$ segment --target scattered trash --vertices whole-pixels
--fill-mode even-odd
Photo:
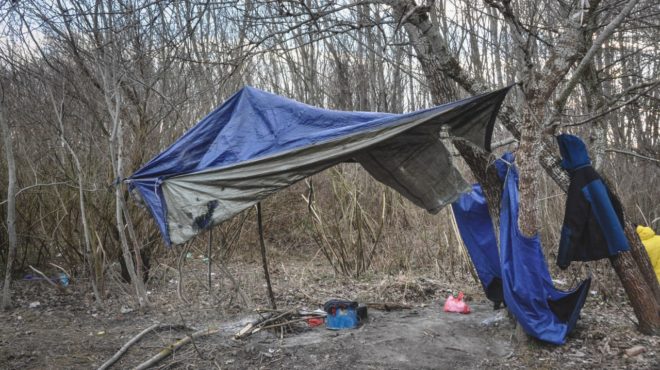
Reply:
[[[633,357],[645,352],[646,352],[646,348],[645,347],[640,345],[635,345],[637,346],[634,346],[625,350],[625,354],[630,357]]]
[[[359,321],[357,311],[359,306],[357,302],[353,301],[339,300],[334,299],[325,303],[324,310],[327,314],[326,325],[326,329],[336,330],[356,328],[359,324]]]
[[[133,309],[127,306],[123,306],[120,308],[120,312],[123,314],[129,313],[135,310],[133,310]]]
[[[194,257],[193,256],[191,252],[188,252],[185,257],[186,259],[190,259]]]
[[[36,308],[40,306],[40,302],[38,301],[34,301],[29,304],[29,308]]]
[[[69,285],[70,280],[69,276],[65,273],[61,272],[57,276],[50,278],[47,279],[43,277],[34,275],[32,274],[26,274],[23,278],[23,280],[30,281],[49,280],[52,282],[57,282],[61,285],[65,287]]]
[[[311,317],[313,318],[309,318],[306,320],[308,325],[310,328],[319,326],[323,324],[325,320],[321,317]]]
[[[552,279],[552,282],[556,285],[565,285],[567,284],[566,280],[560,279]]]
[[[66,287],[67,286],[69,285],[69,276],[66,274],[62,272],[63,273],[59,273],[58,278],[59,281],[61,285]]]
[[[452,295],[448,296],[447,300],[445,301],[444,308],[444,312],[452,312],[465,314],[469,314],[471,311],[468,305],[463,300],[464,296],[463,292],[459,292],[458,296],[456,298]]]
[[[480,324],[483,326],[490,327],[495,326],[499,326],[500,323],[503,322],[507,319],[506,315],[504,311],[498,311],[495,315],[489,318],[483,320]]]

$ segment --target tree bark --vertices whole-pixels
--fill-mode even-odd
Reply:
[[[614,257],[610,258],[611,264],[624,287],[638,321],[638,330],[643,333],[651,335],[658,335],[660,332],[660,327],[658,324],[660,312],[654,299],[651,299],[651,292],[648,286],[644,280],[640,279],[640,275],[635,261],[632,257],[631,252],[623,252]]]
[[[16,207],[15,203],[16,187],[16,169],[13,151],[11,134],[8,123],[5,118],[2,105],[0,105],[0,128],[3,139],[7,164],[8,187],[7,188],[7,207],[6,216],[7,214],[8,246],[7,263],[5,271],[5,275],[2,298],[2,309],[8,309],[11,307],[11,283],[13,262],[16,256],[17,243],[16,222]]]
[[[456,137],[453,141],[454,145],[468,165],[478,182],[481,186],[485,196],[490,214],[493,221],[494,230],[499,230],[499,213],[502,191],[502,183],[492,162],[494,158],[491,154],[475,146],[466,140]]]

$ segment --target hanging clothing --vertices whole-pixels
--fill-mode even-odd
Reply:
[[[501,269],[496,237],[486,200],[480,185],[474,184],[470,193],[463,194],[457,201],[452,204],[452,208],[460,234],[479,278],[487,298],[494,303],[494,309],[499,308],[504,301],[501,274]]]
[[[596,171],[592,167],[585,145],[580,138],[572,135],[564,134],[558,136],[557,140],[562,158],[561,166],[568,171],[571,179],[567,194],[566,207],[557,260],[557,265],[563,269],[567,268],[572,261],[591,261],[610,257],[630,249],[623,229],[624,225],[622,207],[614,198]]]
[[[541,340],[555,344],[564,344],[567,335],[574,328],[581,309],[585,302],[591,281],[590,277],[584,280],[573,291],[561,291],[554,287],[544,256],[539,236],[527,237],[522,234],[518,227],[519,196],[518,189],[518,174],[513,161],[513,156],[507,152],[503,157],[504,161],[497,161],[498,172],[505,177],[500,216],[500,257],[504,299],[508,308],[527,334]]]
[[[660,283],[660,236],[656,235],[653,229],[638,224],[636,230],[648,254],[657,278]]]

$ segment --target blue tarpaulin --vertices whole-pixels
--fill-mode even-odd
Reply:
[[[479,184],[473,184],[471,192],[462,195],[456,202],[452,203],[452,208],[460,234],[488,299],[495,303],[497,308],[503,301],[503,296],[500,261],[496,237],[486,200]]]
[[[251,206],[275,192],[304,178],[343,161],[357,161],[375,178],[398,191],[415,204],[433,213],[451,202],[470,187],[451,163],[451,157],[440,139],[441,126],[446,125],[453,135],[464,137],[488,151],[495,117],[508,88],[420,111],[404,114],[335,111],[314,107],[247,86],[239,91],[204,118],[168,148],[151,160],[127,179],[132,189],[136,189],[149,209],[168,244],[179,244]]]
[[[499,173],[505,176],[500,217],[500,255],[505,302],[509,310],[528,334],[541,340],[556,344],[563,344],[567,335],[574,327],[587,296],[591,278],[584,280],[576,289],[567,292],[559,290],[554,287],[543,253],[539,236],[525,237],[518,228],[518,206],[519,202],[518,185],[518,174],[511,154],[507,153],[497,164]]]
[[[500,248],[499,252],[487,204],[480,186],[474,184],[472,192],[461,196],[452,206],[459,230],[488,298],[496,303],[503,298],[508,308],[523,328],[526,333],[538,339],[556,344],[563,344],[568,333],[574,328],[581,309],[586,299],[591,279],[584,280],[576,289],[569,291],[558,290],[554,286],[544,257],[539,237],[528,238],[522,235],[518,227],[518,174],[513,162],[513,156],[508,152],[496,164],[500,177],[505,181],[500,212]]]

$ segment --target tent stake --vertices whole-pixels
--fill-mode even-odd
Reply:
[[[208,250],[207,254],[208,262],[208,287],[210,293],[212,289],[211,275],[212,265],[211,248],[212,250],[212,227],[209,231]]]
[[[270,302],[273,309],[277,309],[272,288],[269,273],[264,240],[263,232],[262,219],[261,205],[260,201],[257,205],[257,219],[259,236],[261,251],[262,260],[265,277],[267,285],[268,293]]]

